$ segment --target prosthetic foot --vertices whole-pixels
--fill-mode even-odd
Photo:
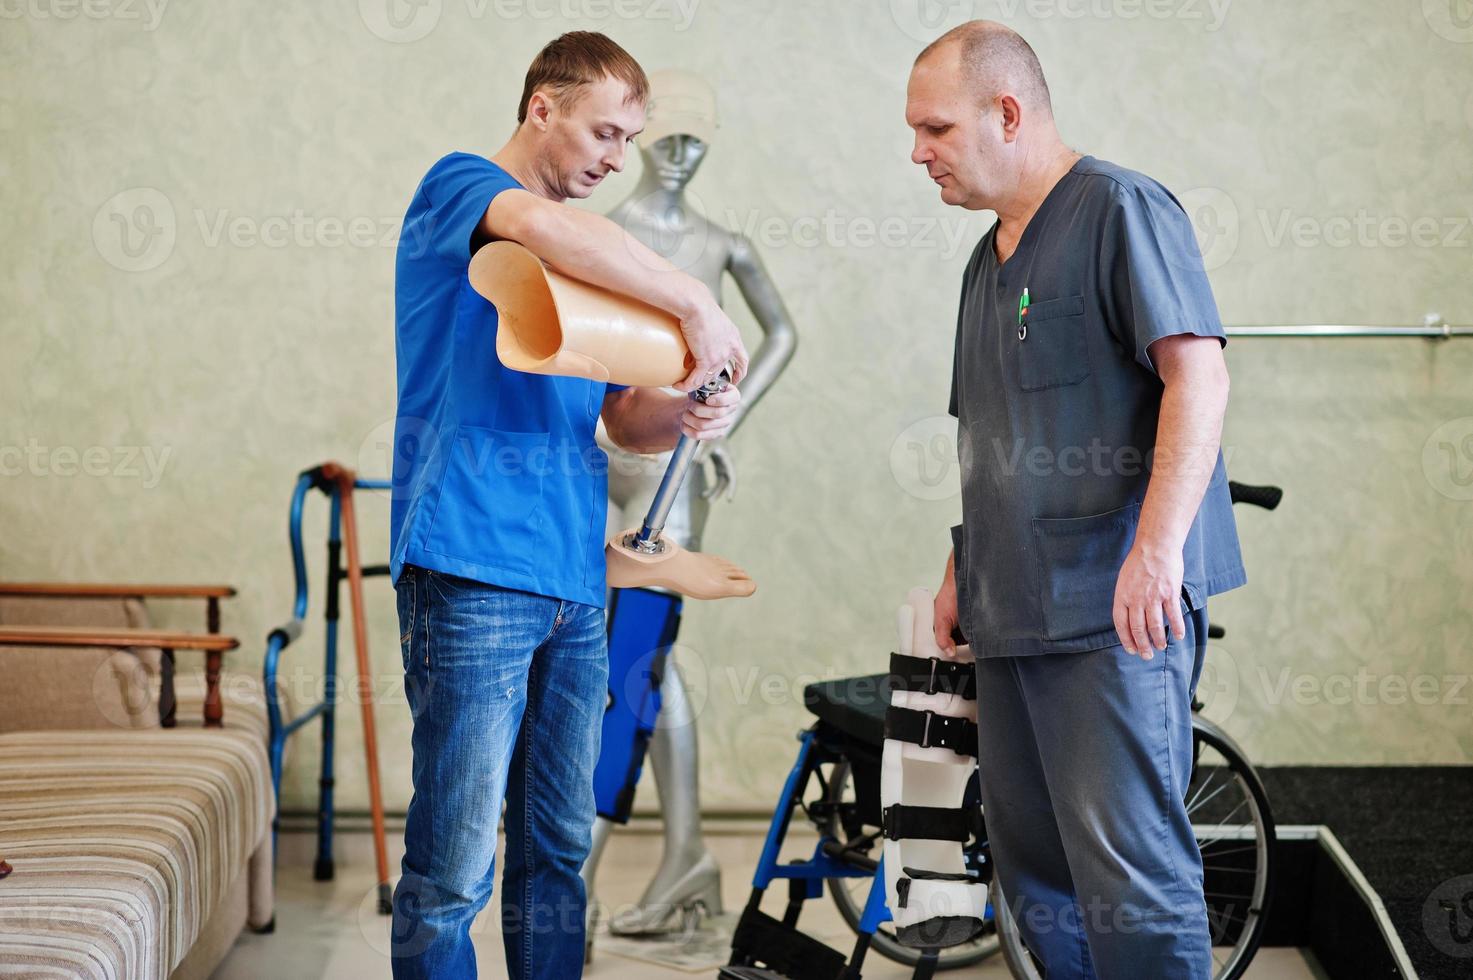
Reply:
[[[664,588],[693,598],[708,599],[751,596],[757,586],[739,566],[718,556],[688,551],[669,539],[660,539],[661,550],[652,554],[636,550],[637,529],[628,529],[612,538],[605,549],[609,586],[616,588],[653,587]]]
[[[933,597],[925,589],[914,589],[898,613],[899,652],[891,658],[892,696],[886,719],[881,771],[886,895],[901,944],[933,950],[966,942],[984,927],[987,885],[967,870],[962,846],[971,836],[980,836],[981,809],[962,806],[966,790],[977,764],[975,663],[967,647],[958,647],[956,660],[944,659],[933,637]]]

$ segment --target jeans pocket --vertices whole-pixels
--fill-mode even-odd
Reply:
[[[1133,503],[1122,508],[1095,515],[1065,519],[1033,518],[1045,636],[1049,640],[1066,640],[1113,629],[1113,603],[1118,576],[1135,538],[1141,504]]]
[[[399,580],[395,587],[397,612],[400,632],[401,655],[405,671],[409,669],[411,648],[416,622],[417,604],[417,579],[415,567],[406,565],[401,572]]]

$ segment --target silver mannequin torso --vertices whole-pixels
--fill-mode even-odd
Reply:
[[[704,144],[685,136],[671,136],[642,151],[644,171],[635,191],[609,213],[628,233],[707,286],[719,303],[723,303],[724,275],[731,274],[764,335],[740,387],[743,405],[727,437],[734,433],[792,356],[797,339],[786,308],[749,242],[741,236],[709,221],[689,204],[684,190],[705,152]],[[663,532],[688,549],[700,551],[711,500],[727,487],[734,474],[731,457],[723,439],[716,447],[703,447],[673,506]],[[639,523],[653,498],[670,457],[669,452],[652,457],[629,453],[613,445],[600,428],[599,441],[609,455],[609,533]]]

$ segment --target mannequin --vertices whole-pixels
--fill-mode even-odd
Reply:
[[[708,150],[715,128],[715,94],[701,78],[685,71],[652,72],[652,92],[646,129],[638,140],[644,170],[635,191],[608,214],[631,234],[707,285],[720,303],[724,276],[730,273],[764,335],[742,384],[742,408],[727,437],[734,433],[792,357],[797,343],[794,328],[775,286],[747,240],[707,220],[690,206],[684,192]],[[701,912],[720,914],[720,870],[706,848],[700,830],[696,731],[686,691],[672,656],[661,673],[659,723],[654,729],[649,748],[664,819],[664,848],[660,866],[637,905],[622,911],[609,922],[611,933],[649,935],[689,928]],[[703,448],[669,511],[663,538],[691,552],[699,552],[711,501],[730,494],[735,484],[734,466],[724,440]],[[653,498],[671,454],[645,458],[617,449],[600,433],[600,443],[609,454],[610,533],[644,513]],[[583,871],[592,911],[596,867],[615,823],[601,815],[594,826],[592,850]]]

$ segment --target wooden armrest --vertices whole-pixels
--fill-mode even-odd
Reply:
[[[203,634],[164,630],[119,628],[24,626],[0,626],[0,646],[103,647],[126,648],[159,648],[163,650],[159,706],[161,726],[168,728],[175,727],[174,651],[182,649],[200,650],[206,653],[206,694],[203,709],[205,727],[221,727],[223,723],[223,704],[219,690],[222,653],[239,647],[236,638],[218,633]]]
[[[127,597],[154,598],[227,598],[236,595],[235,587],[227,585],[118,584],[114,583],[16,583],[0,582],[0,596],[13,596],[87,598]]]
[[[47,646],[87,646],[139,648],[188,649],[220,652],[235,649],[240,644],[234,637],[221,634],[208,634],[149,629],[90,627],[0,626],[0,645]]]

